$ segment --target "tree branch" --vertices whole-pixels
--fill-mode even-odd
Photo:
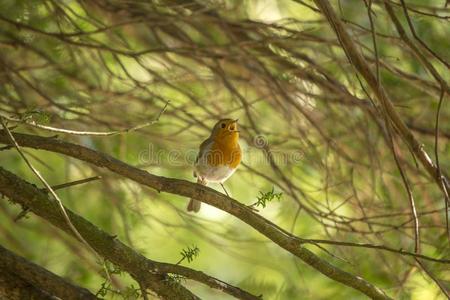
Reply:
[[[390,299],[383,291],[360,277],[349,273],[338,268],[329,263],[302,246],[302,239],[297,238],[275,224],[255,213],[246,206],[210,188],[187,181],[154,175],[129,165],[110,156],[76,144],[66,142],[53,138],[47,138],[17,133],[13,135],[20,146],[28,147],[56,152],[82,160],[97,166],[106,168],[115,173],[157,190],[197,199],[227,212],[240,219],[283,248],[296,256],[323,274],[336,281],[353,288],[375,299]],[[0,143],[10,144],[4,133],[0,131]],[[0,178],[0,192],[9,185],[2,184]],[[17,193],[11,191],[9,195],[13,196]],[[74,223],[79,221],[71,217]]]
[[[56,296],[62,299],[74,300],[77,299],[96,299],[98,298],[86,289],[73,285],[64,279],[45,269],[17,255],[0,245],[0,277],[6,278],[19,277],[20,279],[14,279],[17,283],[21,280],[27,284],[31,290],[38,290],[40,291],[35,293],[48,293],[48,297],[52,296]],[[2,285],[2,281],[0,278],[0,286],[4,286],[4,282]],[[21,288],[25,288],[23,285]]]
[[[20,277],[12,273],[5,269],[0,268],[0,299],[18,300],[29,299],[54,300],[54,297],[30,284]]]
[[[166,110],[169,102],[166,102],[165,106],[164,106],[155,119],[129,128],[124,129],[105,132],[80,131],[53,127],[40,124],[32,120],[31,121],[19,119],[0,114],[0,117],[12,122],[18,123],[49,131],[53,132],[73,135],[90,136],[101,136],[105,137],[119,135],[119,134],[133,132],[152,125],[158,122],[161,116]]]
[[[376,96],[388,117],[395,126],[401,136],[425,168],[428,173],[436,182],[441,190],[443,187],[448,191],[450,189],[450,185],[447,178],[442,179],[439,175],[437,167],[424,149],[422,144],[416,139],[398,114],[386,91],[377,80],[370,67],[362,55],[357,49],[355,44],[345,28],[345,26],[337,16],[329,2],[325,0],[313,0],[322,12],[335,32],[337,37],[341,44],[350,62],[363,77],[366,81]]]
[[[130,274],[134,278],[148,288],[154,291],[163,299],[200,299],[180,284],[169,277],[167,273],[177,274],[205,284],[213,288],[218,289],[239,299],[256,300],[260,298],[202,272],[178,265],[157,262],[146,258],[121,242],[116,238],[111,236],[80,216],[65,208],[73,224],[95,250],[99,254]],[[33,185],[24,181],[20,178],[0,167],[0,192],[13,201],[29,208],[32,212],[73,236],[74,234],[63,217],[57,204],[44,192]]]

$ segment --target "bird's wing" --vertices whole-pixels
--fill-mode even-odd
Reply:
[[[210,144],[211,144],[212,140],[211,138],[208,138],[201,143],[199,148],[199,152],[195,160],[194,166],[195,165],[196,165],[201,157],[207,152]],[[193,176],[194,174],[194,177],[198,177],[194,169]]]
[[[210,147],[208,147],[211,142],[211,139],[209,138],[202,142],[199,148],[199,152],[195,161],[195,163],[197,163],[199,159],[203,156],[208,149]]]

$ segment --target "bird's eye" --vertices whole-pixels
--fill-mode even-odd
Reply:
[[[224,124],[223,122],[221,125],[222,128],[225,128],[226,126],[225,122]]]
[[[231,125],[230,130],[235,130],[235,128],[236,127],[232,126]]]

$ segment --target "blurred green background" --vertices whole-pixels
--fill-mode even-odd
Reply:
[[[264,0],[242,1],[30,1],[2,0],[0,6],[0,114],[54,127],[85,131],[108,131],[129,128],[155,119],[167,103],[167,109],[155,124],[136,131],[108,137],[58,135],[61,139],[79,143],[159,175],[194,181],[192,166],[199,144],[208,137],[213,124],[222,117],[239,118],[244,163],[225,185],[232,197],[246,204],[253,204],[261,194],[272,190],[283,195],[259,210],[261,215],[300,237],[378,244],[414,251],[413,229],[407,195],[386,138],[383,119],[376,111],[376,100],[349,63],[332,30],[311,1]],[[26,155],[48,181],[54,185],[101,174],[102,180],[58,191],[65,205],[151,259],[173,263],[180,261],[183,249],[198,247],[199,255],[191,262],[184,260],[182,264],[206,273],[268,299],[365,299],[361,294],[322,275],[227,213],[204,204],[196,216],[185,211],[188,199],[152,190],[77,160],[48,152],[26,149]],[[367,8],[363,1],[349,0],[332,3],[374,71],[379,67],[380,79],[404,121],[434,160],[434,129],[440,91],[439,85],[398,37],[381,1],[372,1],[373,19],[376,33],[377,53],[374,48]],[[103,283],[102,268],[90,252],[72,238],[30,213],[23,219],[13,222],[22,209],[4,200],[0,202],[0,241],[5,247],[94,292],[98,291]],[[328,252],[313,246],[307,247],[331,263],[380,287],[395,299],[444,299],[437,286],[415,264],[413,259],[391,253],[361,248],[325,246]],[[402,139],[396,136],[396,145],[413,191],[420,216],[423,254],[448,259],[450,254],[445,228],[444,199],[438,187],[415,162]],[[449,9],[440,1],[407,1],[415,31],[439,57],[448,61],[450,45]],[[441,169],[448,172],[450,165],[450,113],[448,95],[441,108],[439,150]],[[0,151],[0,165],[30,182],[41,185],[14,150]],[[123,272],[115,277],[115,283],[105,299],[133,298],[131,287],[137,284]],[[230,297],[198,283],[181,279],[183,284],[204,299],[226,299]],[[449,69],[428,51],[419,48],[446,82],[450,79]],[[450,273],[447,265],[429,263],[430,270],[449,288]],[[20,124],[16,131],[48,136],[55,133]],[[405,29],[407,25],[401,6],[392,4]]]

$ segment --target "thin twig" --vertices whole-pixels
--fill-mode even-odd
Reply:
[[[101,176],[95,176],[93,177],[66,183],[58,185],[52,186],[52,189],[56,191],[57,190],[73,186],[82,184],[87,183],[91,181],[101,179]],[[24,218],[29,211],[30,211],[28,207],[26,207],[14,218],[14,222],[18,222],[20,219]]]
[[[438,263],[446,264],[450,264],[450,259],[440,259],[431,257],[421,254],[404,250],[402,249],[397,249],[389,247],[382,245],[377,245],[365,243],[354,243],[350,242],[329,240],[317,239],[302,239],[302,243],[309,244],[324,244],[348,247],[362,248],[373,249],[395,253],[404,256],[408,256],[425,260]]]
[[[441,180],[441,184],[444,196],[445,205],[445,209],[446,229],[448,241],[450,244],[450,235],[449,214],[448,209],[450,202],[449,196],[449,192],[445,183],[446,179],[442,176],[439,157],[439,130],[440,116],[442,105],[444,101],[445,95],[444,88],[441,88],[441,91],[437,110],[436,114],[434,142],[435,142],[434,148],[437,172],[437,177]]]
[[[74,181],[52,186],[52,189],[55,190],[63,189],[69,187],[76,186],[74,185],[79,185],[93,181],[98,180],[102,178],[101,176],[95,176],[91,177]]]
[[[169,102],[167,102],[163,108],[159,113],[157,117],[153,120],[142,124],[137,125],[133,127],[120,130],[105,132],[83,131],[72,130],[48,126],[36,123],[35,121],[25,121],[18,119],[2,115],[0,115],[3,118],[9,121],[19,123],[37,128],[42,129],[53,132],[69,134],[73,135],[90,136],[112,136],[131,132],[136,131],[141,129],[152,125],[158,122],[160,118],[160,116],[164,113],[167,108]]]
[[[416,258],[415,259],[415,260],[424,271],[436,284],[442,292],[447,298],[448,299],[450,299],[450,295],[449,291],[446,287],[444,283],[443,283],[437,278],[434,275],[420,259]]]

